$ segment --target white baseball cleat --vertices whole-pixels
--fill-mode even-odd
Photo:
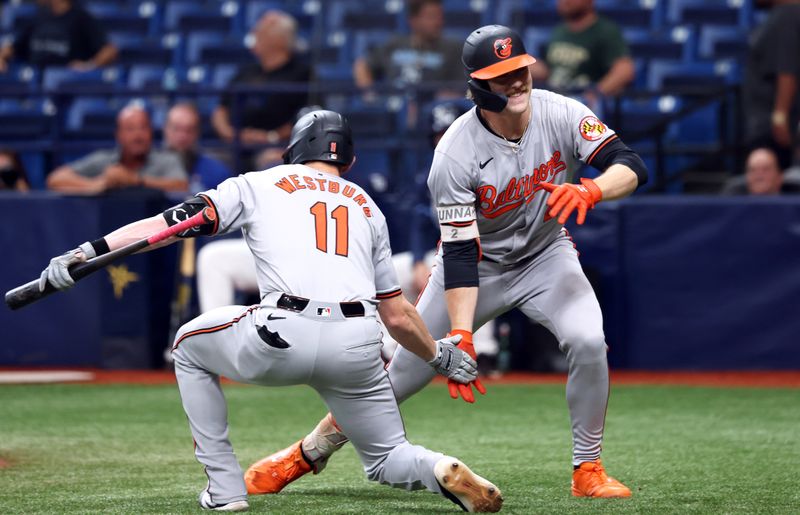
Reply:
[[[218,504],[213,502],[207,489],[200,494],[199,503],[202,509],[217,511],[238,512],[247,511],[249,508],[249,504],[247,500],[234,501],[223,504]]]
[[[444,496],[468,512],[497,512],[501,509],[503,502],[502,493],[494,484],[471,471],[464,463],[455,458],[445,457],[437,462],[434,468],[434,474],[441,487]]]

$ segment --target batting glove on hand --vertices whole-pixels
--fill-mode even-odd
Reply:
[[[477,378],[477,363],[466,353],[455,346],[463,338],[459,335],[455,336],[447,337],[436,342],[436,355],[428,364],[432,366],[438,373],[443,375],[449,379],[461,384],[467,384],[473,381]]]
[[[475,397],[472,391],[472,386],[484,396],[487,391],[477,376],[474,380],[466,384],[461,384],[448,377],[448,388],[451,398],[456,399],[460,396],[468,403],[475,403]],[[456,329],[451,331],[448,336],[454,336],[459,335],[462,337],[460,343],[456,346],[476,362],[477,358],[474,348],[472,338],[472,333],[469,331]]]
[[[39,282],[39,290],[43,292],[48,281],[58,290],[64,290],[70,288],[74,285],[74,280],[69,273],[69,268],[74,265],[85,261],[96,256],[96,252],[90,242],[86,242],[77,248],[69,251],[59,256],[52,258],[48,267],[42,272]]]
[[[558,216],[558,222],[564,224],[572,212],[577,208],[577,221],[578,225],[583,225],[588,210],[593,208],[602,198],[602,192],[593,180],[585,178],[580,178],[581,185],[568,184],[557,185],[545,182],[539,184],[542,188],[551,193],[547,203],[550,208],[548,216],[552,218]]]

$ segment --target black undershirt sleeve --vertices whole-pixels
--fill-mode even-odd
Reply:
[[[442,243],[443,251],[444,275],[445,290],[462,287],[479,287],[478,263],[480,254],[478,241],[473,239],[465,241],[446,242]]]
[[[648,176],[647,168],[644,162],[633,150],[628,147],[617,137],[604,145],[594,154],[593,154],[586,163],[603,173],[610,166],[614,164],[622,164],[627,166],[633,170],[637,176],[639,186],[647,182]]]

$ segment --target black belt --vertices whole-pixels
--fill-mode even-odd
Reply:
[[[296,312],[302,312],[308,305],[311,300],[304,298],[286,294],[282,294],[276,303],[276,307],[283,309]],[[340,302],[339,305],[344,316],[348,318],[353,317],[361,317],[365,316],[364,305],[360,302]]]

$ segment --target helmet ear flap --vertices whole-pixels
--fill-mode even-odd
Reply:
[[[508,99],[505,95],[498,94],[491,91],[487,80],[470,79],[467,83],[471,95],[474,102],[479,108],[494,112],[502,112],[507,105]]]

